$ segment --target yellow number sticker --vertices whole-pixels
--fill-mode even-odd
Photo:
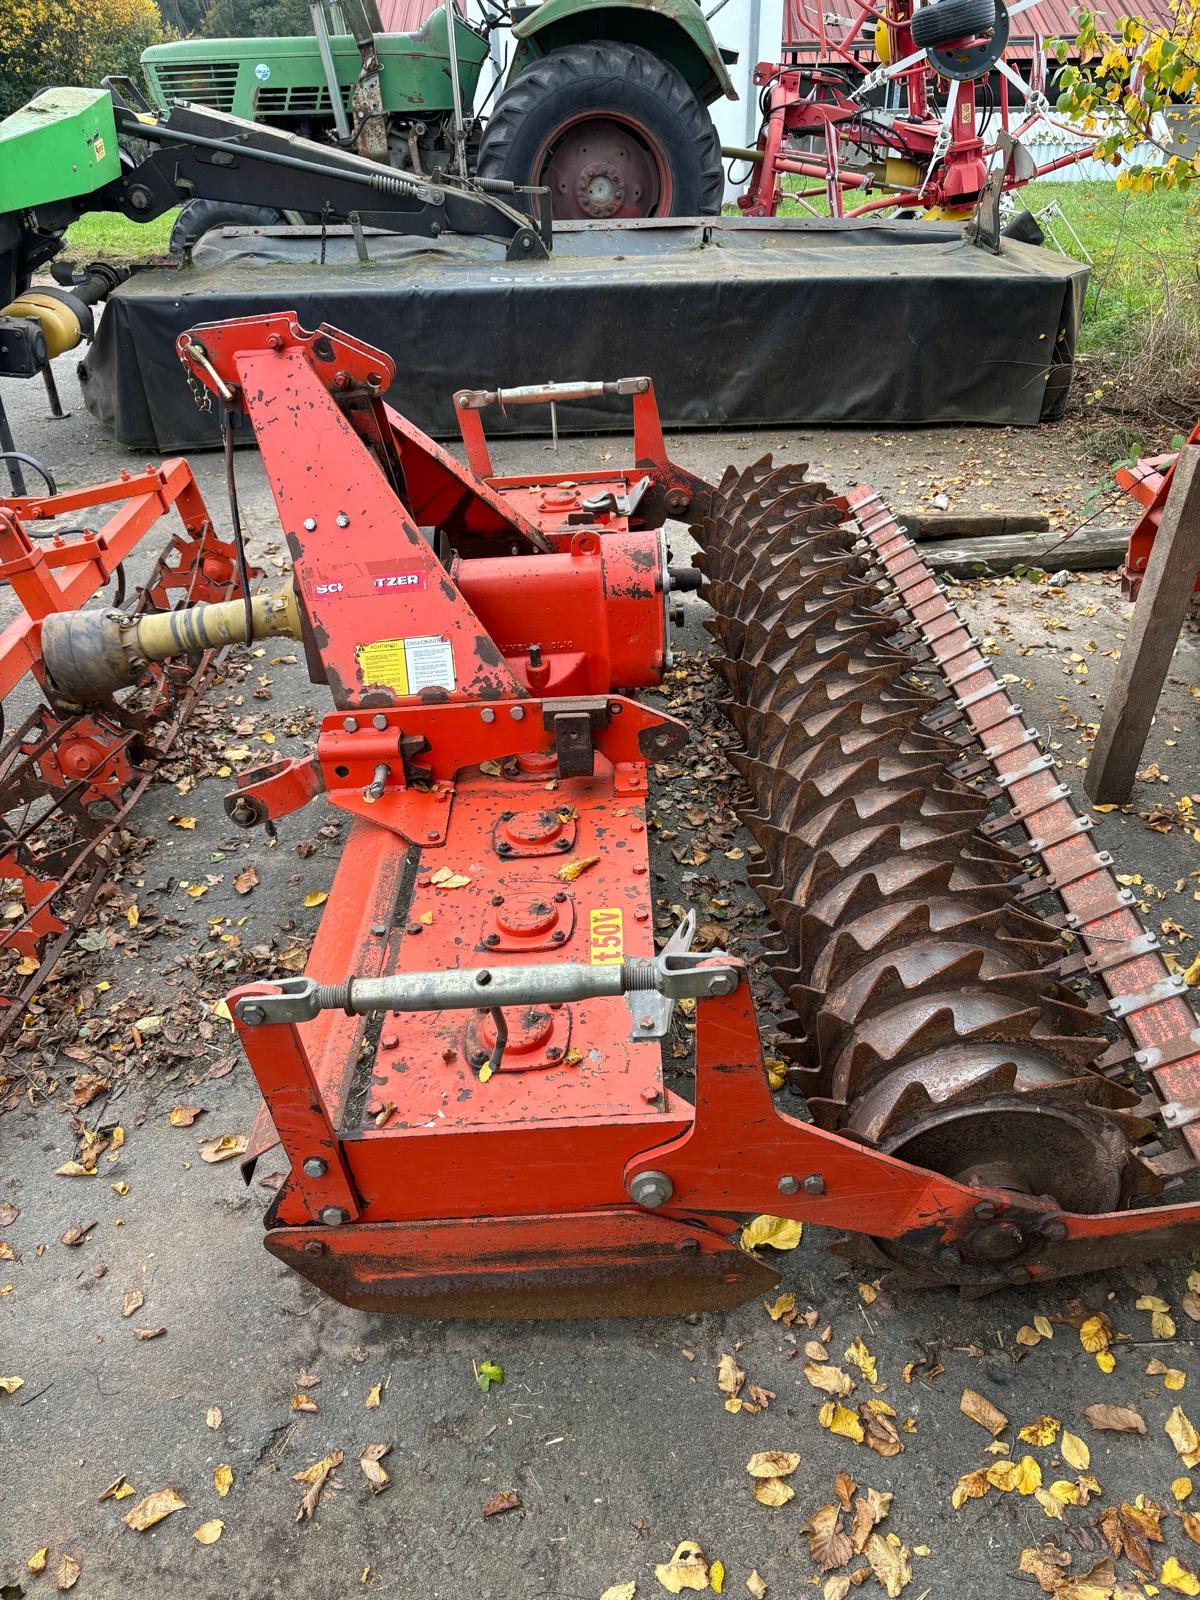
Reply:
[[[620,964],[623,959],[623,924],[622,913],[619,908],[593,908],[589,915],[590,960],[592,964]]]

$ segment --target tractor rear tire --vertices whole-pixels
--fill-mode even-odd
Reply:
[[[172,255],[181,256],[212,228],[227,226],[267,226],[285,223],[286,219],[283,212],[276,208],[203,199],[190,200],[183,206],[172,228],[168,248]]]
[[[557,49],[524,70],[500,96],[481,140],[478,175],[526,185],[544,183],[551,188],[554,219],[717,215],[721,209],[724,181],[719,140],[709,115],[680,73],[668,63],[639,46],[597,41]]]
[[[950,41],[988,33],[993,29],[996,17],[995,0],[935,0],[915,12],[910,25],[914,43],[921,49],[935,48]]]

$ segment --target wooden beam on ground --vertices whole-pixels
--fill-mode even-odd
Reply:
[[[1200,445],[1188,445],[1179,453],[1168,497],[1121,654],[1117,674],[1089,760],[1084,787],[1095,804],[1123,803],[1128,799],[1174,650],[1184,624],[1200,566]]]
[[[968,538],[1050,531],[1049,515],[1038,512],[972,513],[911,511],[898,513],[898,519],[913,539],[922,542],[953,538]]]
[[[996,573],[1010,571],[1015,567],[1039,568],[1048,571],[1114,570],[1123,563],[1131,530],[1128,526],[1115,528],[1082,528],[1067,539],[1062,533],[1005,535],[921,543],[921,554],[931,568],[959,575],[978,574],[985,567]]]

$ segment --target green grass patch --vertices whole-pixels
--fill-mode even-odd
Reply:
[[[152,222],[146,223],[134,222],[119,213],[97,212],[83,216],[67,229],[66,244],[71,253],[87,259],[105,259],[127,261],[166,252],[172,227],[179,210],[174,208]]]

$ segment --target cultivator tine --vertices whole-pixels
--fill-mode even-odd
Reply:
[[[828,488],[767,460],[725,478],[706,523],[694,529],[720,674],[730,697],[720,705],[745,747],[731,756],[748,793],[743,818],[762,853],[749,876],[780,934],[767,960],[795,1015],[788,1055],[805,1069],[810,1108],[820,1124],[951,1177],[1055,1197],[1064,1210],[1101,1212],[1160,1186],[1135,1147],[1153,1131],[1138,1094],[1096,1068],[1109,1046],[1103,1000],[1088,1001],[1058,974],[1064,954],[1060,933],[1017,901],[1021,858],[982,830],[992,800],[949,771],[963,751],[956,725],[986,660],[955,637],[954,676],[941,666],[952,627],[928,625],[927,572],[885,516],[871,510],[869,538],[832,502]],[[992,720],[968,728],[985,735],[1017,717],[998,685],[977,695]],[[998,1245],[994,1268],[971,1273],[973,1283],[1015,1279]],[[906,583],[886,596],[887,561],[877,562],[875,546],[885,547]]]

